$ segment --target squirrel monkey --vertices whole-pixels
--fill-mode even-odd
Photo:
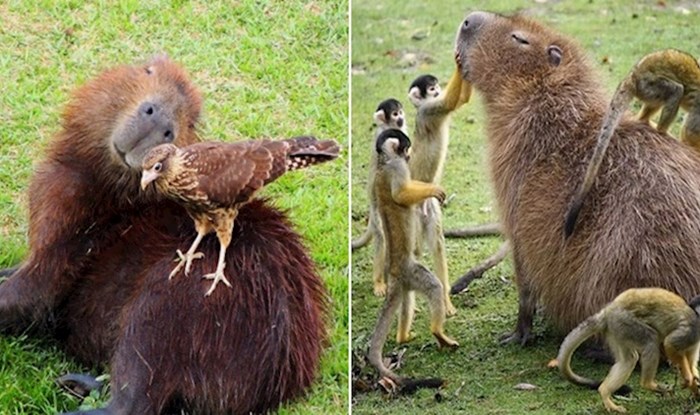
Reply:
[[[369,169],[368,188],[369,209],[368,214],[368,225],[363,234],[350,244],[353,251],[364,246],[374,237],[374,244],[373,273],[374,295],[383,296],[386,291],[386,284],[384,278],[384,239],[380,221],[376,211],[376,204],[374,194],[374,179],[377,167],[377,156],[374,150],[378,136],[386,130],[391,128],[398,129],[407,134],[405,116],[401,102],[390,97],[379,104],[373,116],[376,127],[375,138],[373,142]]]
[[[594,181],[610,140],[623,115],[634,97],[643,102],[643,106],[639,114],[639,120],[649,123],[651,117],[663,106],[663,109],[656,127],[658,131],[665,133],[677,115],[679,108],[685,109],[688,113],[682,127],[680,137],[682,142],[700,151],[700,65],[694,57],[687,53],[672,49],[668,49],[651,53],[642,58],[618,86],[603,120],[603,124],[599,133],[594,153],[588,165],[584,179],[566,216],[565,223],[565,235],[567,239],[573,232],[582,204]]]
[[[700,350],[700,296],[696,297],[688,303],[681,297],[669,291],[659,288],[637,288],[626,290],[600,311],[584,321],[567,335],[560,348],[557,359],[561,374],[572,382],[580,385],[597,388],[608,411],[625,412],[625,408],[614,403],[610,396],[623,385],[634,369],[639,359],[641,366],[641,387],[658,392],[665,392],[666,388],[656,384],[655,377],[660,357],[660,345],[671,364],[680,370],[684,387],[688,387],[697,398],[698,394],[698,372],[697,363]],[[602,335],[606,340],[615,358],[615,363],[602,383],[575,374],[571,368],[571,358],[576,349],[586,340],[597,334]]]
[[[437,77],[430,75],[421,75],[410,84],[408,95],[410,100],[417,109],[412,157],[409,163],[410,172],[413,179],[429,183],[440,184],[448,147],[450,114],[468,101],[471,95],[471,84],[461,78],[460,69],[456,68],[445,90],[441,91]],[[426,241],[432,255],[436,273],[443,286],[447,315],[454,315],[456,311],[449,296],[450,287],[442,223],[442,213],[440,205],[432,198],[423,202],[417,212],[420,219],[418,223],[416,252],[420,254],[423,241]]]
[[[382,377],[386,377],[399,384],[404,380],[385,367],[382,360],[382,349],[389,331],[392,318],[397,309],[401,306],[399,321],[399,338],[408,338],[413,316],[413,303],[409,294],[416,289],[428,297],[431,314],[431,331],[441,347],[457,347],[458,343],[445,335],[443,329],[445,318],[445,306],[442,284],[427,268],[416,261],[414,255],[415,239],[414,241],[415,219],[414,206],[429,198],[435,198],[441,201],[445,199],[445,192],[440,186],[411,179],[408,165],[409,151],[411,143],[407,135],[397,129],[390,129],[381,133],[376,141],[377,169],[374,181],[376,208],[384,230],[386,250],[386,259],[385,270],[388,287],[386,296],[371,338],[369,353],[369,362],[376,367]]]

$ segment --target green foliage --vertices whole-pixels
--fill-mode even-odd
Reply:
[[[304,134],[339,140],[343,148],[348,149],[348,90],[347,86],[348,34],[347,1],[313,0],[271,1],[154,1],[119,0],[114,2],[54,1],[46,0],[31,2],[13,0],[0,2],[0,79],[3,86],[0,107],[0,266],[16,265],[27,253],[27,221],[26,192],[34,161],[40,159],[47,141],[59,130],[60,114],[71,90],[107,68],[117,64],[143,61],[163,51],[187,68],[194,83],[201,89],[205,99],[203,122],[200,127],[202,137],[211,140],[232,140],[261,137],[287,137]],[[332,297],[332,314],[329,319],[329,340],[317,382],[305,399],[283,406],[281,414],[336,413],[346,411],[348,398],[347,383],[348,281],[347,224],[348,163],[346,150],[338,161],[285,176],[263,192],[279,207],[287,210],[310,250]],[[76,400],[58,389],[53,380],[65,372],[88,370],[71,362],[51,344],[31,339],[0,337],[0,413],[24,414],[53,413],[78,407]],[[94,396],[85,404],[94,407],[108,398]]]
[[[367,212],[367,166],[372,137],[371,116],[380,100],[390,97],[399,98],[407,108],[407,116],[411,124],[415,114],[406,95],[408,85],[418,74],[433,73],[445,83],[453,71],[453,44],[456,30],[466,12],[485,8],[502,13],[523,12],[577,39],[599,71],[611,96],[617,83],[640,57],[653,50],[674,47],[700,56],[698,19],[700,10],[695,2],[646,2],[599,0],[546,1],[495,1],[487,3],[463,0],[408,2],[397,0],[354,0],[352,4],[352,193],[352,235],[358,236],[365,227]],[[420,301],[414,329],[417,338],[409,343],[400,374],[408,376],[441,376],[449,380],[441,403],[436,402],[433,391],[421,391],[413,396],[388,399],[376,392],[353,397],[353,414],[414,414],[437,413],[498,414],[580,414],[603,413],[603,405],[597,392],[581,388],[564,381],[557,372],[546,368],[546,363],[556,355],[562,337],[538,318],[535,323],[536,343],[525,348],[515,345],[499,346],[498,337],[515,326],[517,307],[517,289],[512,281],[513,269],[509,259],[486,273],[483,279],[474,282],[467,293],[452,299],[459,313],[446,322],[446,332],[462,345],[456,352],[438,351],[428,328],[427,303]],[[476,93],[470,102],[453,115],[450,147],[442,184],[453,198],[444,212],[445,228],[452,228],[497,221],[486,160],[487,145],[483,109]],[[352,347],[366,347],[381,303],[372,293],[371,272],[371,248],[365,248],[352,255]],[[699,409],[677,385],[673,396],[661,397],[638,388],[638,372],[629,381],[635,390],[629,400],[621,402],[632,414],[691,413]],[[447,254],[452,280],[496,251],[501,242],[500,238],[475,238],[467,240],[447,240]],[[603,378],[609,367],[577,356],[573,362],[576,370],[591,377]],[[661,383],[675,384],[674,372],[664,367],[659,376]],[[523,382],[537,385],[534,391],[514,391],[514,386]],[[386,354],[396,347],[392,332],[384,350]],[[430,259],[427,254],[422,260],[430,267]],[[672,132],[677,135],[680,116]]]

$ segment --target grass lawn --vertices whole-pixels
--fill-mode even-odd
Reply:
[[[504,1],[482,2],[459,0],[408,2],[397,0],[353,0],[352,13],[352,234],[357,237],[365,227],[367,211],[367,166],[372,137],[372,115],[378,103],[388,97],[398,98],[405,104],[410,125],[415,113],[406,96],[408,85],[418,74],[433,73],[445,83],[454,68],[452,53],[456,30],[466,12],[483,8],[504,13],[523,12],[577,39],[589,55],[611,95],[617,83],[640,57],[653,50],[674,47],[700,56],[700,6],[697,2],[580,0],[561,1]],[[427,304],[420,300],[414,330],[417,338],[407,345],[400,374],[408,376],[442,376],[449,381],[438,403],[432,391],[423,390],[412,396],[388,399],[377,391],[353,397],[353,414],[427,414],[440,413],[491,414],[580,414],[603,413],[603,405],[597,392],[580,388],[562,379],[557,372],[546,368],[546,363],[556,355],[562,337],[539,318],[535,321],[536,342],[525,349],[517,345],[499,346],[498,336],[514,328],[517,310],[517,290],[512,282],[513,266],[508,259],[474,282],[467,293],[452,299],[459,313],[446,322],[446,332],[462,344],[456,352],[439,352],[428,329]],[[443,213],[446,229],[498,220],[488,177],[483,109],[477,95],[453,116],[450,149],[442,184],[454,197]],[[366,248],[352,254],[352,348],[366,348],[382,300],[373,296],[371,278],[371,249]],[[662,397],[640,389],[638,370],[629,381],[635,390],[628,400],[620,401],[633,414],[672,414],[695,413],[700,405],[690,400],[687,390],[678,390],[670,396]],[[496,251],[502,241],[499,237],[447,241],[447,252],[452,282],[468,269]],[[574,366],[577,372],[601,379],[610,367],[575,357]],[[672,370],[663,367],[658,378],[662,383],[675,384]],[[385,348],[385,354],[397,349],[393,328]],[[536,385],[536,390],[522,391],[513,388],[521,382]],[[671,129],[677,135],[682,116]],[[423,262],[431,266],[427,255]]]
[[[347,1],[314,0],[270,1],[173,1],[149,2],[121,0],[115,2],[49,1],[24,2],[11,0],[0,2],[0,136],[0,267],[15,265],[27,254],[27,202],[25,194],[35,161],[41,158],[44,146],[59,129],[59,116],[71,90],[112,65],[143,61],[158,53],[166,52],[188,70],[194,83],[202,90],[205,100],[201,134],[205,139],[228,140],[262,137],[288,137],[307,133],[340,141],[344,149],[348,149],[348,93],[347,80],[348,30]],[[347,409],[348,313],[348,270],[347,235],[348,151],[338,161],[284,176],[265,191],[281,209],[289,209],[292,220],[305,239],[332,296],[332,315],[329,320],[329,339],[318,380],[306,398],[284,406],[280,414],[343,413]],[[72,362],[51,341],[15,337],[0,337],[0,414],[54,413],[78,408],[78,401],[55,387],[54,378],[68,371],[88,371]],[[101,396],[96,401],[105,402],[109,397]]]

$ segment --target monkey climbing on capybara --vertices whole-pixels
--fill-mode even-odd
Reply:
[[[203,296],[211,282],[197,278],[168,279],[176,249],[187,249],[195,235],[192,222],[183,208],[150,190],[143,192],[139,186],[142,159],[149,149],[164,142],[186,145],[199,141],[195,130],[202,99],[181,68],[163,56],[145,65],[121,66],[106,72],[76,91],[63,115],[63,126],[50,143],[42,162],[38,164],[29,189],[29,256],[0,288],[0,327],[5,332],[20,332],[31,325],[36,330],[54,335],[69,355],[88,365],[110,364],[112,398],[106,408],[88,412],[95,414],[158,414],[184,411],[211,414],[240,414],[268,412],[287,400],[301,395],[315,378],[325,334],[324,319],[327,297],[321,280],[299,238],[283,214],[257,199],[241,208],[226,259],[230,280],[237,290],[217,290],[209,297]],[[205,257],[193,265],[194,275],[201,275],[216,266],[218,245],[215,237],[206,237],[199,246]]]
[[[485,12],[475,12],[468,15],[458,29],[455,54],[463,76],[483,98],[487,119],[490,169],[505,237],[511,242],[519,297],[518,321],[514,333],[505,340],[525,343],[530,337],[535,305],[539,301],[550,321],[560,330],[569,330],[601,308],[626,289],[634,287],[660,287],[679,294],[687,300],[700,291],[700,159],[691,148],[641,122],[626,117],[617,128],[594,185],[581,212],[577,230],[567,241],[563,236],[563,219],[594,149],[596,136],[609,102],[584,54],[572,40],[522,16],[507,17]]]

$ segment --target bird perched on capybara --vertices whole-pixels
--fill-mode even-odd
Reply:
[[[636,287],[662,287],[679,294],[687,300],[700,292],[700,159],[692,149],[628,116],[620,123],[580,216],[577,230],[567,241],[563,236],[563,218],[584,173],[609,102],[584,54],[574,41],[525,17],[475,12],[467,16],[458,29],[455,54],[463,76],[483,98],[487,119],[490,170],[505,234],[512,244],[514,264],[520,300],[516,331],[506,340],[526,342],[530,336],[536,301],[541,303],[548,318],[561,330],[569,330],[600,309],[625,289]]]
[[[208,297],[203,295],[211,283],[199,278],[168,279],[176,250],[189,246],[195,233],[189,216],[182,207],[151,190],[143,192],[140,187],[142,157],[154,146],[168,142],[183,146],[199,141],[195,130],[202,99],[181,68],[163,56],[144,65],[122,66],[109,70],[76,91],[63,114],[63,127],[50,142],[43,160],[38,164],[29,189],[29,256],[0,288],[0,328],[7,333],[26,329],[30,324],[40,332],[53,334],[71,356],[88,365],[110,363],[112,397],[107,407],[89,412],[103,414],[158,414],[184,411],[211,414],[267,413],[286,400],[299,396],[314,380],[325,335],[324,320],[327,294],[305,249],[283,214],[258,199],[241,207],[226,258],[229,277],[237,290],[218,290]],[[205,258],[195,263],[192,270],[199,276],[216,267],[218,248],[216,238],[205,238],[200,246]]]

